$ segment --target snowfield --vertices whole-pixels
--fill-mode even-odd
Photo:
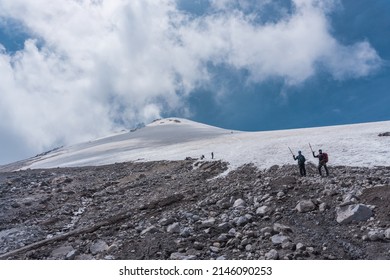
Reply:
[[[390,131],[390,121],[337,126],[258,132],[247,132],[227,130],[178,118],[170,118],[155,121],[143,128],[130,132],[122,133],[93,141],[59,149],[42,156],[38,156],[27,161],[23,169],[32,168],[76,167],[80,166],[99,165],[131,161],[183,160],[188,157],[199,158],[204,155],[206,160],[211,160],[211,153],[214,152],[214,160],[222,160],[230,163],[230,170],[251,162],[259,168],[268,168],[274,165],[295,164],[288,147],[296,154],[300,149],[308,162],[317,163],[317,159],[312,156],[308,142],[311,144],[316,153],[321,149],[329,154],[329,165],[341,165],[370,167],[390,165],[390,137],[379,137],[378,134]]]

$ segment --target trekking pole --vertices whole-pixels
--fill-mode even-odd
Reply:
[[[288,148],[293,156],[294,157],[295,157],[291,149],[290,148],[289,146]]]
[[[309,142],[309,147],[310,147],[312,154],[314,152],[310,143]]]

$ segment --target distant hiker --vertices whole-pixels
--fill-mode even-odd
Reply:
[[[321,149],[320,148],[318,156],[317,154],[316,156],[314,151],[312,151],[314,157],[318,158],[319,160],[318,170],[320,175],[321,177],[322,175],[322,173],[321,170],[323,166],[326,172],[326,176],[329,176],[329,172],[327,167],[326,165],[328,161],[328,157],[327,153],[323,153]]]
[[[305,162],[306,160],[304,156],[302,155],[301,151],[298,151],[298,156],[293,155],[294,160],[297,160],[298,162],[299,169],[301,177],[302,176],[306,176]]]
[[[215,153],[211,152],[211,158],[214,159],[214,154]]]
[[[200,159],[202,160],[206,157],[204,155],[201,155]]]

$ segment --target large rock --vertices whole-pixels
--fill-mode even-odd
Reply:
[[[336,221],[341,224],[345,224],[353,222],[364,221],[368,220],[373,214],[372,210],[367,206],[363,204],[358,204],[354,205],[350,205],[337,208],[336,212],[337,216]]]
[[[314,210],[316,209],[316,205],[314,204],[312,200],[303,200],[299,202],[295,208],[298,212],[303,213],[309,212]]]

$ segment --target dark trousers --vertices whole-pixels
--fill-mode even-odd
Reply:
[[[306,173],[305,164],[301,164],[297,166],[299,166],[300,175],[302,176],[306,176]]]
[[[329,176],[329,172],[327,167],[326,164],[327,163],[320,163],[318,167],[318,170],[321,177],[322,175],[322,168],[323,166],[326,172],[326,176]]]

